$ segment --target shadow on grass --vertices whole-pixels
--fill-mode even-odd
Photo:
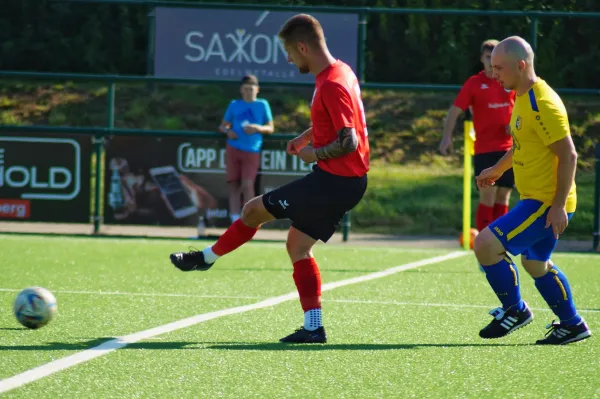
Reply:
[[[222,344],[209,346],[205,349],[232,350],[237,350],[244,351],[248,350],[265,351],[325,351],[334,350],[367,351],[413,349],[429,348],[478,347],[501,347],[524,346],[530,346],[535,344],[503,344],[485,343],[479,344],[467,343],[463,344],[457,343],[441,344],[316,344],[293,344],[271,343],[247,343],[245,344]]]
[[[149,341],[129,344],[121,349],[166,350],[202,350],[206,349],[214,350],[249,351],[334,351],[338,350],[347,351],[378,351],[407,349],[411,350],[425,348],[500,347],[530,346],[534,344],[469,343],[427,344],[319,344],[286,344],[275,342],[200,342],[176,341],[168,342],[164,341],[156,342]],[[95,348],[99,350],[115,349],[117,348],[109,343],[115,338],[100,338],[78,343],[50,342],[44,344],[26,345],[0,346],[0,351],[50,351],[67,350],[78,351]],[[96,348],[102,344],[107,344],[100,348]]]

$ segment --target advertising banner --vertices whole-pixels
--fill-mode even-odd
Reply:
[[[225,172],[225,139],[210,139],[183,137],[158,138],[154,137],[132,137],[116,136],[110,138],[106,145],[105,202],[104,220],[106,224],[124,224],[197,226],[201,220],[207,227],[227,227],[230,223],[228,200],[229,196]],[[312,169],[312,164],[306,164],[297,157],[288,155],[285,150],[286,141],[265,141],[261,153],[260,170],[255,185],[256,195],[263,194],[309,173]],[[281,227],[283,222],[271,223],[270,227]]]
[[[90,223],[90,169],[91,139],[85,136],[18,134],[0,132],[0,220],[86,223]]]
[[[155,11],[155,26],[154,75],[158,77],[229,80],[238,81],[247,73],[252,73],[261,81],[284,82],[314,82],[314,76],[310,74],[300,74],[296,66],[287,62],[287,54],[277,34],[284,22],[297,13],[289,12],[173,8],[157,7]],[[356,73],[358,33],[358,14],[316,13],[313,16],[319,20],[325,32],[327,43],[334,57],[340,59],[352,67]]]

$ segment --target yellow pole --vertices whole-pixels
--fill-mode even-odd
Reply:
[[[475,132],[473,128],[473,124],[469,117],[464,119],[464,155],[463,160],[464,164],[463,185],[463,228],[462,232],[463,238],[463,249],[468,250],[470,249],[470,243],[471,239],[470,235],[471,223],[471,216],[472,166],[472,157],[474,154],[474,150]]]

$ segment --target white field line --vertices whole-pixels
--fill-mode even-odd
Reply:
[[[266,299],[253,304],[230,308],[194,316],[153,328],[111,340],[91,348],[26,371],[0,381],[0,393],[6,392],[43,378],[63,370],[104,355],[133,343],[168,333],[204,322],[229,315],[238,314],[272,306],[298,298],[297,292],[292,292],[287,294]],[[437,263],[467,255],[469,252],[457,251],[442,256],[438,256],[398,266],[378,272],[322,285],[322,292],[345,286],[364,282],[389,276],[403,271]]]
[[[234,296],[212,295],[190,294],[168,293],[151,293],[129,292],[88,291],[53,290],[52,293],[63,294],[113,296],[111,295],[134,296],[163,297],[178,297],[195,298],[218,299],[261,299],[264,297],[256,296]],[[473,308],[492,309],[495,305],[463,304],[437,303],[425,302],[385,301],[350,299],[323,299],[322,302],[341,303],[371,304],[378,305],[409,306],[436,307],[461,308]],[[600,313],[600,309],[580,309],[579,313]],[[0,288],[0,292],[20,292],[22,289],[4,288]],[[552,311],[547,308],[530,308],[531,310],[540,311]]]

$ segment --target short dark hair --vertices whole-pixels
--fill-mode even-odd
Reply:
[[[480,53],[482,56],[484,52],[487,51],[493,51],[497,44],[498,46],[499,41],[494,39],[488,39],[483,42],[480,47]]]
[[[297,14],[287,20],[281,28],[278,34],[279,38],[284,42],[306,42],[312,44],[319,44],[324,42],[324,35],[322,27],[318,20],[312,16],[307,14]]]
[[[241,85],[246,84],[258,86],[259,84],[258,80],[256,76],[251,74],[248,74],[243,77],[241,81]]]

